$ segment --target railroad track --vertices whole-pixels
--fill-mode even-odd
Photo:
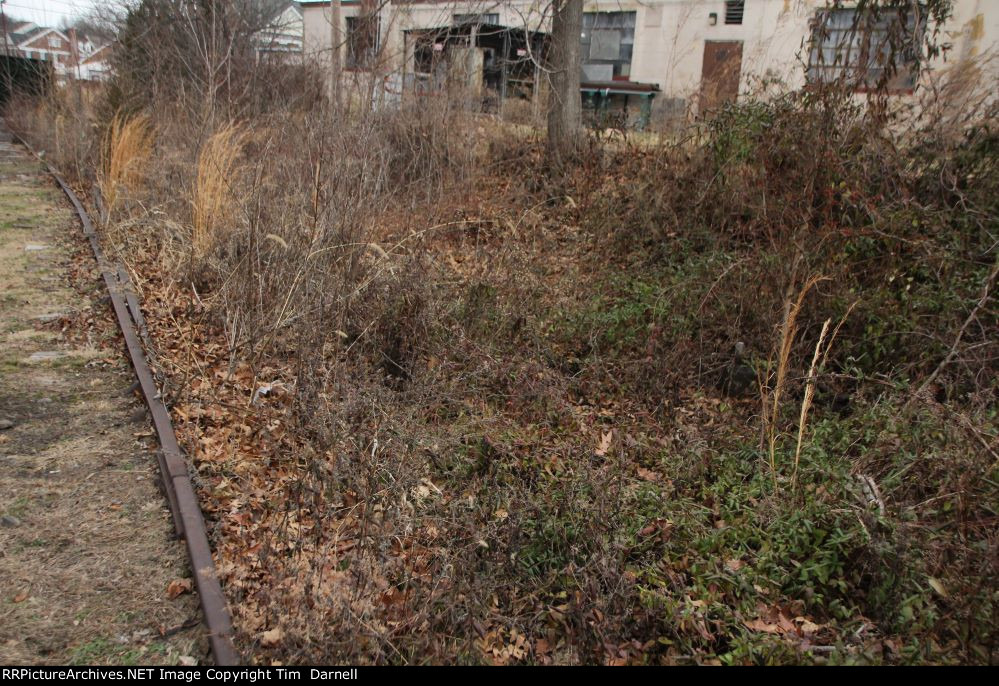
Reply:
[[[184,539],[201,605],[214,661],[218,666],[234,666],[239,664],[239,657],[233,645],[231,617],[215,569],[202,512],[188,472],[187,463],[176,437],[167,408],[161,397],[139,337],[145,335],[145,326],[137,296],[123,265],[109,262],[102,250],[92,221],[80,199],[61,175],[24,140],[14,132],[9,132],[0,120],[0,141],[11,136],[43,163],[71,202],[81,223],[83,232],[90,244],[106,285],[113,309],[160,444],[157,455],[162,487],[170,508],[176,533]]]

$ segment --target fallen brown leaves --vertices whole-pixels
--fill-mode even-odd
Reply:
[[[404,662],[393,641],[429,632],[440,604],[475,609],[476,639],[466,646],[449,637],[433,637],[440,657],[474,646],[479,658],[496,664],[580,662],[572,624],[585,614],[589,632],[608,636],[596,650],[607,664],[639,663],[651,645],[612,638],[621,629],[581,595],[556,599],[514,593],[482,609],[489,599],[453,597],[452,572],[445,565],[465,542],[475,546],[470,558],[486,560],[501,548],[489,534],[508,526],[520,514],[507,503],[478,503],[473,493],[447,487],[432,474],[419,474],[404,487],[379,485],[373,498],[328,478],[347,460],[355,471],[396,446],[355,444],[338,435],[319,450],[303,433],[301,418],[295,416],[296,373],[280,350],[244,357],[245,351],[232,351],[215,312],[186,284],[177,282],[152,252],[138,256],[137,270],[143,276],[143,311],[156,351],[151,361],[158,369],[178,435],[187,452],[240,645],[259,659],[287,659],[349,632],[351,643],[340,649],[375,660]],[[667,491],[673,486],[658,469],[633,461],[634,455],[670,452],[716,422],[717,404],[694,397],[678,420],[685,434],[667,435],[643,405],[585,385],[586,397],[570,395],[563,373],[527,356],[500,363],[477,350],[462,351],[496,366],[488,371],[506,385],[493,393],[503,404],[492,401],[474,385],[466,388],[453,402],[477,420],[481,435],[469,449],[481,455],[481,470],[490,472],[490,463],[524,463],[555,479],[571,474],[578,454],[587,454],[597,473],[606,474],[624,464],[628,491],[652,484]],[[574,225],[544,225],[532,217],[499,222],[477,220],[508,210],[487,206],[422,248],[436,256],[441,282],[455,278],[470,282],[486,278],[496,266],[481,258],[483,243],[498,251],[511,241],[544,242],[532,265],[520,265],[516,255],[502,268],[554,281],[545,294],[576,281],[585,250]],[[428,435],[449,439],[461,431],[437,420],[431,408],[407,408]],[[446,383],[457,362],[440,353],[428,357],[422,369]],[[641,529],[641,538],[666,543],[672,535],[672,522],[659,518]],[[547,414],[536,414],[539,395],[564,415],[569,431],[550,427]],[[314,412],[344,413],[334,398],[319,396]],[[688,629],[710,640],[712,633],[703,619],[696,619]],[[377,437],[381,418],[365,417],[363,432]],[[477,532],[472,518],[481,506],[488,519]],[[438,513],[461,512],[457,521],[444,520]]]
[[[166,591],[167,596],[172,600],[186,593],[190,593],[193,589],[192,580],[188,578],[189,579],[180,579],[172,581],[168,584]]]
[[[802,647],[807,647],[815,636],[821,631],[823,625],[817,623],[808,617],[794,612],[789,608],[776,605],[765,605],[761,603],[757,605],[757,617],[743,622],[745,627],[749,630],[783,637],[801,643]]]

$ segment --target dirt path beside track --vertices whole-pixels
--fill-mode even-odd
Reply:
[[[41,167],[0,128],[0,664],[192,664],[203,659],[207,649],[196,596],[189,592],[189,575],[183,544],[174,538],[165,502],[156,485],[155,444],[144,407],[131,390],[134,378],[116,334],[95,264],[86,261],[84,240],[68,202]]]

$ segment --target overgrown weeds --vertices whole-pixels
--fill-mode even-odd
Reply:
[[[95,160],[99,158],[103,127],[96,121],[96,113],[100,99],[100,93],[84,84],[74,84],[68,87],[56,89],[42,96],[17,95],[7,106],[6,118],[10,126],[34,142],[47,159],[56,165],[67,178],[80,182],[88,182],[93,179]]]
[[[240,177],[238,163],[245,141],[246,135],[239,125],[232,123],[225,125],[205,142],[199,153],[192,203],[192,237],[191,242],[194,259],[199,260],[208,254],[224,237],[223,232],[232,231],[236,208],[236,200],[243,181]]]
[[[162,351],[177,423],[192,458],[243,650],[259,659],[396,663],[987,662],[995,660],[996,347],[994,281],[997,214],[995,107],[984,102],[953,131],[938,117],[902,133],[873,120],[853,101],[803,92],[742,102],[656,146],[593,142],[592,155],[555,189],[534,175],[543,153],[521,129],[492,128],[444,103],[403,101],[396,110],[353,110],[256,91],[227,100],[191,76],[195,96],[152,111],[159,151],[139,195],[106,236],[147,275],[147,320]]]
[[[135,189],[144,177],[153,146],[153,133],[148,115],[140,114],[127,119],[122,114],[116,114],[113,118],[102,146],[102,154],[97,178],[108,216],[112,215],[119,201],[119,195],[125,190],[130,188]]]

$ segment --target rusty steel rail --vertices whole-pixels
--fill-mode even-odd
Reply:
[[[231,619],[216,571],[201,509],[189,475],[186,460],[177,440],[167,408],[159,392],[151,369],[146,360],[138,332],[144,332],[145,326],[135,292],[123,267],[109,263],[105,257],[92,222],[82,202],[63,178],[42,158],[37,155],[26,141],[15,133],[15,137],[31,152],[43,162],[73,205],[92,248],[105,282],[120,329],[161,446],[157,456],[166,497],[170,506],[177,534],[185,540],[215,662],[218,666],[235,666],[240,661],[233,645]]]

